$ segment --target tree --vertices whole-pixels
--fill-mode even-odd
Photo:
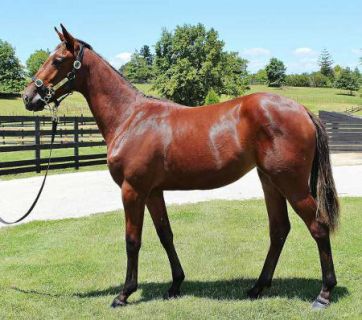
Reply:
[[[204,105],[205,103],[205,105],[214,104],[220,102],[220,99],[216,92],[212,89],[211,88],[207,95],[205,99]]]
[[[218,94],[240,95],[244,92],[246,85],[246,60],[242,59],[234,52],[227,52],[223,50],[225,43],[218,38],[218,34],[214,29],[206,30],[204,25],[198,24],[196,25],[189,25],[177,26],[173,33],[163,29],[160,40],[156,43],[155,50],[154,65],[156,77],[154,86],[164,96],[176,102],[192,106],[196,105],[203,104],[207,95],[211,88]]]
[[[34,75],[48,58],[50,53],[49,50],[46,51],[41,49],[36,51],[30,55],[26,62],[26,66],[28,71],[28,75],[31,77]]]
[[[328,86],[330,81],[329,78],[324,75],[319,71],[317,72],[310,73],[312,74],[310,75],[311,81],[311,86],[314,87],[326,87]]]
[[[339,65],[338,64],[334,66],[333,71],[335,78],[338,78],[341,73],[343,70],[343,68]]]
[[[131,60],[120,68],[120,72],[130,81],[136,83],[144,83],[150,81],[153,77],[153,70],[152,65],[149,65],[146,58],[140,54],[136,51],[131,57]]]
[[[328,51],[326,50],[328,49],[323,49],[319,57],[318,63],[320,67],[320,70],[321,74],[331,79],[335,78],[334,77],[334,74],[332,64],[333,66],[333,61],[332,57]]]
[[[336,81],[335,83],[335,87],[341,89],[348,90],[350,95],[353,95],[353,91],[358,91],[360,87],[359,84],[358,80],[354,73],[352,72],[350,68],[346,67],[341,73],[339,77]]]
[[[287,86],[300,87],[310,87],[311,85],[311,80],[309,75],[305,73],[301,74],[295,74],[287,75],[285,79],[285,83]]]
[[[151,66],[153,62],[153,56],[151,52],[150,47],[147,45],[145,45],[141,47],[140,52],[140,56],[142,56],[145,60],[147,64]]]
[[[15,50],[8,42],[0,40],[0,92],[5,93],[15,93],[19,92],[24,88],[25,84],[24,72],[19,60],[15,54]]]
[[[281,60],[279,60],[276,58],[271,58],[271,59],[265,70],[266,70],[268,81],[268,86],[271,87],[281,87],[283,84],[285,80],[286,74],[285,75],[286,69],[286,68]]]
[[[265,69],[266,68],[258,70],[254,75],[253,74],[251,80],[253,83],[254,84],[267,84],[268,80],[267,73]]]
[[[362,81],[362,76],[360,71],[358,67],[354,67],[356,68],[354,69],[353,73],[357,80],[360,85]]]

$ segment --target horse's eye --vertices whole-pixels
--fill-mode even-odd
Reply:
[[[53,65],[57,67],[58,66],[64,61],[64,58],[55,58],[52,63]]]

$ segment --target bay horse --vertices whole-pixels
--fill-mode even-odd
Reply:
[[[159,238],[167,254],[172,272],[172,283],[164,298],[173,298],[180,295],[180,288],[185,276],[173,242],[173,235],[168,217],[163,194],[163,190],[183,190],[216,188],[232,183],[256,167],[263,188],[269,220],[270,246],[262,271],[254,286],[247,293],[250,298],[258,298],[265,287],[269,287],[281,252],[290,229],[287,208],[287,200],[307,226],[318,247],[322,273],[322,289],[312,305],[316,308],[324,308],[330,304],[332,290],[337,283],[333,263],[329,234],[338,226],[339,206],[330,163],[327,134],[321,121],[303,106],[289,99],[271,93],[256,93],[213,105],[194,107],[189,107],[147,96],[140,92],[86,43],[75,38],[61,25],[62,33],[55,28],[61,42],[41,67],[22,95],[27,110],[38,111],[44,109],[45,105],[67,94],[71,90],[79,91],[85,98],[107,145],[107,162],[112,177],[121,189],[125,215],[125,232],[127,259],[127,271],[123,289],[112,303],[113,307],[126,305],[129,297],[138,287],[138,261],[145,207],[149,210]],[[64,79],[68,79],[68,86],[60,84]]]

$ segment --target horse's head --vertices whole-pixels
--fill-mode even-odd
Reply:
[[[55,101],[59,98],[72,91],[76,83],[76,79],[78,75],[77,71],[81,68],[81,64],[83,53],[84,45],[70,34],[63,25],[61,25],[62,33],[55,28],[55,30],[59,37],[61,42],[40,68],[32,79],[32,82],[28,85],[24,91],[23,98],[24,103],[27,110],[36,111],[40,111],[44,109],[45,105]]]

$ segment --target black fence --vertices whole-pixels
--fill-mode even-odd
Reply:
[[[330,151],[346,152],[362,152],[362,117],[354,116],[342,113],[333,112],[319,111],[319,116],[325,125],[328,133],[329,139]]]
[[[48,161],[48,152],[42,152],[42,150],[49,150],[50,146],[51,132],[51,117],[15,116],[0,116],[0,175],[13,174],[31,172],[39,172],[45,169]],[[50,169],[79,168],[85,166],[99,165],[106,163],[106,154],[104,149],[98,147],[106,145],[96,125],[94,118],[90,117],[66,117],[64,116],[59,118],[59,123],[56,138],[53,146],[53,150],[67,149],[72,149],[64,155],[52,157],[51,162]],[[17,158],[30,158],[27,160],[13,160]],[[97,147],[95,152],[90,147]]]

